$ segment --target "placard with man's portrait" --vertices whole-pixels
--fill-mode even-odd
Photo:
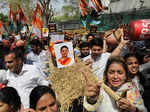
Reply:
[[[54,50],[56,55],[56,60],[57,66],[58,68],[62,68],[65,67],[70,66],[75,62],[74,59],[73,45],[72,42],[66,42],[64,43],[55,44],[54,46]]]

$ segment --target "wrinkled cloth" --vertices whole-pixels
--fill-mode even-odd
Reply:
[[[100,93],[100,94],[102,98],[101,97],[100,102],[98,99],[98,103],[100,104],[95,103],[97,104],[92,105],[87,102],[87,98],[85,96],[84,99],[84,104],[83,104],[85,108],[90,111],[95,112],[122,112],[117,106],[116,102],[101,88]],[[119,88],[119,89],[115,92],[121,96],[123,95],[126,90],[126,98],[134,105],[140,110],[143,112],[147,112],[147,110],[144,105],[143,100],[138,90],[132,83],[133,82],[128,82],[130,83],[126,83]],[[94,108],[91,107],[94,106]],[[93,109],[91,110],[88,109]]]
[[[42,76],[40,72],[35,66],[31,65],[24,64],[22,69],[20,73],[18,74],[13,73],[8,70],[6,74],[6,78],[8,81],[7,87],[8,86],[14,87],[17,90],[19,95],[21,98],[21,100],[25,108],[29,108],[29,97],[31,90],[35,87],[39,85],[47,85],[48,87],[49,83],[43,76]]]
[[[103,76],[106,64],[109,57],[110,57],[111,53],[103,53],[95,60],[92,59],[91,55],[87,56],[88,57],[83,58],[83,61],[85,61],[89,59],[92,61],[92,69],[94,70],[94,74],[100,79],[103,79]]]
[[[44,73],[44,74],[46,78],[49,74],[50,73],[48,64],[45,62],[48,62],[48,56],[49,56],[48,52],[47,52],[43,50],[42,50],[39,55],[38,55],[32,52],[34,51],[32,51],[28,54],[27,54],[26,58],[27,62],[28,60],[32,61],[33,65],[34,65],[40,70]]]

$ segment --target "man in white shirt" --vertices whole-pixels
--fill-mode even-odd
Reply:
[[[99,79],[103,79],[103,75],[106,63],[108,59],[111,54],[109,53],[103,53],[103,41],[99,40],[101,39],[96,38],[92,40],[91,41],[90,45],[91,51],[91,55],[88,56],[84,58],[83,57],[83,61],[86,61],[87,64],[91,64],[92,69],[96,69],[94,71],[94,73]]]
[[[6,66],[8,69],[6,74],[6,78],[8,81],[7,87],[8,86],[10,86],[15,88],[18,92],[21,98],[21,100],[24,106],[24,108],[28,108],[29,106],[29,95],[32,89],[38,85],[49,85],[49,82],[43,77],[38,69],[32,65],[23,64],[23,56],[16,50],[12,51],[10,51],[6,54],[5,54],[4,60],[5,59]]]
[[[28,61],[32,61],[33,65],[35,65],[38,69],[44,73],[46,77],[49,75],[49,68],[47,63],[46,63],[48,60],[48,52],[47,52],[44,50],[42,50],[42,44],[38,39],[34,39],[31,41],[31,45],[32,51],[27,54],[26,58]]]
[[[100,79],[103,79],[103,76],[105,68],[107,61],[110,56],[116,56],[120,55],[121,52],[123,48],[129,41],[130,40],[124,40],[122,36],[121,39],[121,40],[119,44],[116,48],[112,53],[104,52],[102,51],[104,51],[103,48],[103,40],[102,40],[98,38],[94,38],[94,39],[90,41],[91,55],[87,56],[88,57],[83,58],[83,62],[84,61],[88,64],[86,65],[91,65],[92,69],[94,70],[94,74]]]

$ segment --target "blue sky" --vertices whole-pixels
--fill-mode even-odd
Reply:
[[[58,2],[53,2],[54,0],[52,2],[52,4],[53,8],[58,11],[61,11],[61,9],[63,5],[63,0],[58,0]]]

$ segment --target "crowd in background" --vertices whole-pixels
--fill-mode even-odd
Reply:
[[[82,104],[77,104],[77,102],[74,102],[75,107],[71,111],[77,112],[81,111],[106,112],[110,111],[113,112],[122,112],[126,111],[131,112],[150,112],[150,65],[150,40],[141,41],[137,41],[125,40],[122,30],[120,28],[120,34],[117,35],[118,38],[117,43],[113,44],[109,43],[107,39],[111,38],[109,32],[106,32],[102,34],[90,33],[86,35],[79,34],[69,35],[64,35],[64,40],[68,42],[68,41],[72,41],[74,48],[75,53],[81,60],[85,62],[85,66],[89,66],[92,69],[96,69],[94,73],[99,79],[104,79],[106,84],[113,90],[118,94],[122,94],[122,98],[116,103],[101,89],[101,84],[87,84],[85,91],[85,96],[81,96]],[[19,38],[13,33],[9,34],[7,40],[4,36],[0,42],[0,80],[1,84],[0,95],[0,104],[7,104],[7,111],[2,111],[0,106],[0,112],[19,112],[17,111],[28,112],[42,112],[58,112],[60,104],[59,103],[59,99],[57,100],[55,93],[49,86],[52,85],[51,81],[45,80],[50,74],[49,68],[50,66],[46,63],[51,56],[50,52],[48,48],[50,41],[50,35],[47,37],[38,38],[36,35],[31,36],[26,32],[19,32]],[[99,93],[103,96],[103,100],[99,102]]]

